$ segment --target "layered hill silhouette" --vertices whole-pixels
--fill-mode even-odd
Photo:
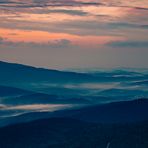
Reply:
[[[90,73],[86,73],[70,72],[54,70],[50,69],[38,68],[26,65],[11,63],[0,61],[0,68],[1,72],[0,81],[0,85],[6,84],[15,86],[16,84],[24,82],[23,83],[23,85],[25,85],[24,83],[31,83],[36,82],[40,83],[41,82],[60,83],[68,83],[76,82],[74,83],[87,82],[115,82],[129,80],[137,80],[137,79],[141,80],[145,80],[148,76],[146,75],[138,75],[137,73],[128,71],[115,71],[108,73],[110,72]],[[133,75],[133,76],[130,75],[134,74]]]
[[[56,95],[52,95],[41,93],[31,93],[33,94],[24,95],[16,97],[7,98],[1,99],[3,104],[10,105],[23,105],[40,104],[87,104],[91,103],[90,101],[82,98],[60,98],[60,97]]]
[[[115,103],[111,103],[103,105],[94,106],[83,109],[78,110],[72,115],[70,116],[76,119],[82,120],[90,122],[108,123],[126,123],[140,121],[148,120],[148,100],[146,99],[137,99],[139,100],[117,102]]]
[[[1,60],[0,65],[1,72],[0,83],[10,84],[8,83],[19,83],[24,82],[22,83],[36,82],[57,82],[61,83],[67,81],[67,82],[82,81],[94,81],[95,79],[95,77],[87,74],[78,73],[74,72],[69,72],[54,70],[41,68],[37,68],[29,66],[19,64],[3,62]]]
[[[0,85],[0,97],[6,97],[11,96],[11,97],[15,96],[26,95],[30,94],[33,92],[26,90],[22,89],[13,87],[5,86]]]
[[[137,99],[139,100],[125,101],[97,105],[87,106],[75,109],[69,109],[52,112],[33,112],[25,114],[15,117],[11,117],[4,120],[0,122],[0,126],[4,126],[6,125],[24,122],[29,122],[33,120],[35,120],[47,118],[69,118],[82,121],[85,122],[93,123],[110,124],[123,124],[140,122],[148,120],[148,99]]]
[[[118,70],[110,72],[100,72],[88,73],[70,72],[47,69],[33,67],[14,63],[0,62],[0,111],[0,148],[60,148],[106,148],[108,145],[112,148],[147,148],[148,144],[147,140],[148,134],[148,98],[147,100],[148,93],[146,90],[148,75],[140,73],[121,70]],[[32,105],[53,105],[51,104],[67,105],[71,105],[73,108],[64,108],[51,112],[47,110],[27,110],[26,106],[32,107]],[[110,85],[106,87],[98,88],[105,83],[110,83]]]

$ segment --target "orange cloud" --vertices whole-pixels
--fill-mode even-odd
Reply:
[[[41,31],[32,31],[18,30],[4,29],[0,29],[0,33],[1,37],[8,41],[15,42],[22,42],[31,43],[29,42],[37,43],[41,43],[56,42],[54,41],[65,39],[71,41],[71,42],[73,45],[84,46],[94,46],[103,45],[111,41],[122,40],[123,40],[123,38],[114,36],[90,36],[92,35],[86,36],[82,36],[70,34],[62,33],[52,33]]]

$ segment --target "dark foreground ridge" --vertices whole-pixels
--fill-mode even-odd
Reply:
[[[92,106],[83,108],[82,109],[67,111],[63,112],[59,112],[56,114],[61,114],[61,116],[67,116],[76,119],[89,122],[100,123],[131,123],[138,122],[146,120],[148,120],[148,99],[144,99],[144,98],[142,99],[138,99],[129,101],[125,101],[109,103],[105,104]]]
[[[147,140],[148,136],[148,121],[143,122],[139,123],[129,124],[97,124],[85,122],[73,119],[67,118],[53,118],[49,119],[40,120],[24,124],[20,124],[7,127],[0,129],[0,147],[3,148],[60,148],[105,148],[109,142],[111,148],[148,148],[148,142]]]
[[[146,109],[148,105],[148,99],[138,99],[140,100],[127,101],[112,103],[104,105],[95,106],[74,110],[57,112],[53,115],[58,117],[52,117],[52,116],[48,119],[42,119],[26,123],[22,123],[4,127],[0,129],[0,148],[62,148],[106,148],[109,143],[111,148],[148,148],[148,120],[147,113],[148,113]],[[125,122],[128,118],[129,122]],[[121,118],[127,118],[124,120]],[[118,119],[121,122],[117,122]]]

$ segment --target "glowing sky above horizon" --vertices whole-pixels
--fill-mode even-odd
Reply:
[[[36,66],[60,69],[71,68],[106,68],[125,67],[148,68],[148,0],[68,0],[27,0],[29,1],[21,0],[0,0],[0,60],[5,61],[14,62]]]

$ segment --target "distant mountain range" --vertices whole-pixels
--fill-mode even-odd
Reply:
[[[60,97],[55,95],[51,95],[40,93],[31,93],[33,94],[24,95],[16,97],[7,98],[1,99],[1,101],[3,104],[10,105],[24,105],[41,104],[79,104],[83,103],[81,104],[86,104],[91,103],[91,102],[85,99],[81,98],[69,98],[69,99],[62,97],[64,98],[60,98]]]
[[[109,72],[105,72],[87,73],[70,72],[54,70],[49,69],[37,68],[20,64],[10,63],[0,61],[0,71],[1,69],[0,78],[0,85],[16,86],[29,88],[32,87],[37,87],[36,84],[40,84],[45,86],[45,88],[50,84],[59,84],[64,83],[68,84],[75,83],[88,83],[92,82],[95,83],[100,82],[98,83],[109,82],[117,82],[122,81],[120,82],[131,80],[129,81],[143,80],[148,79],[148,74],[144,74],[144,75],[139,73],[128,71],[123,71],[121,70]]]
[[[33,92],[25,90],[13,87],[5,86],[0,85],[0,97],[9,97],[10,96],[11,97],[25,95],[30,94]]]
[[[107,71],[87,72],[83,73],[77,72],[70,72],[62,71],[47,69],[33,67],[19,64],[11,63],[4,62],[0,61],[0,84],[1,86],[5,86],[19,88],[26,90],[49,94],[62,95],[66,96],[67,95],[73,96],[88,95],[94,95],[105,96],[103,95],[110,96],[107,94],[112,94],[116,96],[118,95],[122,96],[123,94],[127,96],[130,95],[130,97],[137,96],[144,96],[148,95],[148,94],[143,88],[141,91],[140,87],[146,87],[148,78],[148,74],[146,73],[135,72],[122,70]],[[105,85],[111,85],[106,87]],[[139,86],[139,88],[136,87]]]
[[[86,74],[79,73],[73,72],[69,72],[54,70],[39,68],[18,64],[2,62],[1,60],[0,64],[0,68],[1,72],[0,77],[0,83],[3,84],[11,84],[26,83],[30,84],[28,83],[39,82],[37,83],[44,82],[58,83],[67,82],[65,83],[72,82],[76,82],[91,81],[95,81],[96,79],[96,77]]]
[[[123,70],[116,70],[108,72],[103,71],[79,73],[81,72],[69,72],[39,68],[13,63],[0,62],[0,141],[0,148],[79,148],[107,148],[109,145],[112,148],[148,148],[147,140],[148,134],[148,91],[147,87],[148,75],[147,73],[127,71]]]

